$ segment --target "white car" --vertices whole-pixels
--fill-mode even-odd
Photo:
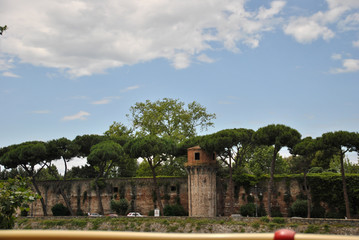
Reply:
[[[131,212],[127,214],[127,217],[142,217],[144,216],[137,212]]]
[[[103,216],[97,213],[88,213],[88,217],[92,217],[97,218],[97,217],[101,217]]]

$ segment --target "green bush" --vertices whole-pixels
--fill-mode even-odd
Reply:
[[[127,212],[129,205],[128,201],[125,199],[123,198],[119,200],[111,200],[110,205],[111,210],[115,211],[118,215],[125,215]]]
[[[253,203],[249,203],[240,207],[240,214],[243,216],[255,216],[256,208],[255,204]]]
[[[164,216],[186,216],[188,215],[186,211],[185,210],[182,205],[176,204],[174,205],[167,205],[165,206],[163,212],[164,210]]]
[[[272,222],[278,224],[284,224],[285,223],[285,219],[282,217],[273,217]]]
[[[271,210],[271,217],[283,217],[282,213],[280,212],[280,208],[276,206],[274,207],[272,207]]]
[[[67,207],[66,207],[61,203],[57,203],[59,204],[55,204],[51,209],[52,212],[54,216],[69,216],[70,214],[70,212]]]
[[[290,209],[291,211],[291,215],[297,217],[307,217],[307,200],[304,200],[298,199],[291,205]]]
[[[324,208],[319,204],[314,204],[314,205],[311,212],[311,217],[314,218],[325,218],[325,214],[326,212]]]

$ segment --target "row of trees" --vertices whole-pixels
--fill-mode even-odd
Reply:
[[[166,98],[155,102],[148,101],[131,106],[128,116],[132,123],[132,129],[115,121],[103,135],[88,135],[78,136],[72,141],[64,138],[43,142],[35,141],[10,146],[0,149],[0,164],[13,169],[20,167],[31,178],[37,193],[42,195],[37,186],[37,181],[46,175],[61,182],[72,177],[92,177],[99,201],[99,210],[103,213],[102,201],[100,197],[104,179],[111,177],[130,177],[135,175],[152,176],[158,206],[163,214],[163,208],[156,178],[160,174],[164,175],[185,174],[183,163],[186,159],[187,148],[199,144],[205,151],[217,153],[220,170],[218,174],[226,174],[230,180],[231,209],[233,213],[233,175],[240,175],[246,172],[253,174],[270,174],[268,190],[272,194],[274,174],[289,170],[304,172],[304,179],[310,168],[317,167],[329,168],[330,159],[336,159],[340,165],[343,183],[343,190],[347,214],[350,219],[349,203],[346,189],[345,176],[345,153],[358,150],[359,142],[359,133],[346,132],[342,131],[327,133],[316,139],[308,138],[301,139],[301,134],[296,130],[281,124],[273,124],[261,128],[256,131],[249,129],[228,129],[204,136],[197,136],[197,130],[205,130],[212,125],[216,115],[207,113],[206,108],[195,102],[186,105],[178,100]],[[80,168],[67,169],[67,164],[75,157],[87,157],[87,165]],[[65,164],[65,170],[63,176],[59,175],[53,164],[60,159]],[[278,153],[283,147],[287,147],[294,157],[286,159],[281,158]],[[65,193],[60,186],[60,192],[71,214],[75,214]],[[267,215],[271,216],[271,194],[269,194]],[[42,199],[44,215],[47,215],[45,203]],[[143,159],[142,163],[138,167],[136,159]],[[310,200],[310,190],[306,189],[307,195]]]

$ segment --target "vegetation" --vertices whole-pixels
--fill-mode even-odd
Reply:
[[[0,229],[10,229],[14,228],[15,218],[14,214],[19,207],[22,211],[29,211],[28,204],[34,201],[38,196],[32,192],[29,179],[19,177],[14,179],[9,179],[5,182],[0,182]]]
[[[343,220],[342,223],[334,222],[328,222],[321,224],[315,223],[309,224],[306,222],[292,220],[288,221],[283,218],[262,218],[266,221],[259,220],[256,218],[237,219],[227,218],[215,218],[217,219],[178,217],[156,218],[151,217],[141,218],[129,218],[125,217],[113,218],[85,218],[57,218],[49,220],[41,218],[20,218],[16,220],[16,229],[57,229],[80,230],[94,230],[117,231],[155,232],[195,233],[235,233],[272,232],[279,229],[284,228],[292,229],[299,233],[333,234],[358,235],[359,233],[357,226],[351,226]]]
[[[309,137],[301,139],[301,134],[296,130],[282,124],[273,124],[260,128],[256,131],[242,128],[221,130],[212,134],[201,136],[197,135],[198,130],[203,130],[214,125],[215,114],[207,113],[207,109],[196,102],[187,105],[176,99],[165,98],[154,102],[148,101],[140,102],[131,107],[128,116],[132,124],[128,126],[115,121],[103,135],[81,135],[72,140],[64,138],[55,139],[47,142],[33,141],[6,146],[0,149],[0,164],[5,167],[0,173],[0,178],[4,180],[18,176],[29,177],[40,199],[44,215],[47,215],[45,203],[37,184],[39,180],[57,180],[57,191],[61,194],[65,206],[72,215],[76,215],[70,204],[64,181],[69,179],[84,178],[92,179],[92,186],[96,191],[98,198],[106,185],[106,179],[118,177],[152,177],[154,186],[154,207],[159,207],[162,215],[164,209],[163,204],[168,204],[165,197],[161,198],[157,181],[157,176],[186,176],[185,167],[187,148],[197,145],[209,152],[215,152],[218,162],[218,177],[229,179],[229,184],[224,188],[229,188],[230,208],[232,213],[234,201],[240,197],[238,191],[240,187],[244,187],[247,201],[242,210],[246,215],[253,216],[253,203],[257,208],[257,215],[280,216],[279,208],[271,208],[272,199],[279,194],[273,192],[274,181],[294,178],[304,187],[302,196],[291,196],[287,189],[282,196],[292,214],[296,215],[306,213],[306,217],[359,217],[359,180],[357,176],[359,172],[359,164],[347,161],[347,152],[358,152],[359,140],[359,133],[341,131],[325,133],[316,139]],[[267,188],[269,192],[267,214],[264,209],[263,197],[253,191],[261,181],[269,179],[268,187],[260,186],[262,190]],[[88,159],[86,165],[69,169],[68,165],[76,156]],[[279,155],[279,151],[284,147],[288,148],[292,156],[285,158]],[[64,172],[59,173],[55,165],[56,161],[62,161],[65,167]],[[256,200],[248,201],[251,191]],[[298,212],[306,202],[306,211]],[[327,204],[327,213],[322,206],[323,202]],[[165,206],[169,213],[174,206]],[[103,209],[100,200],[98,209]],[[303,201],[293,202],[298,199]]]

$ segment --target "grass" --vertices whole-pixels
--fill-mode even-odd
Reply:
[[[343,224],[332,224],[328,223],[318,224],[312,224],[297,222],[293,223],[287,222],[285,218],[258,218],[238,220],[227,218],[199,218],[181,217],[156,218],[152,217],[144,218],[128,218],[124,217],[114,218],[89,218],[85,217],[75,218],[18,218],[16,221],[16,229],[53,229],[96,230],[119,231],[133,231],[156,232],[175,232],[180,233],[184,232],[191,233],[197,233],[201,232],[210,233],[220,231],[229,233],[258,232],[273,232],[278,229],[283,228],[289,228],[295,231],[300,232],[322,234],[332,234],[336,231],[340,233],[340,229],[346,228],[351,230],[358,229],[355,234],[359,234],[359,228]]]

